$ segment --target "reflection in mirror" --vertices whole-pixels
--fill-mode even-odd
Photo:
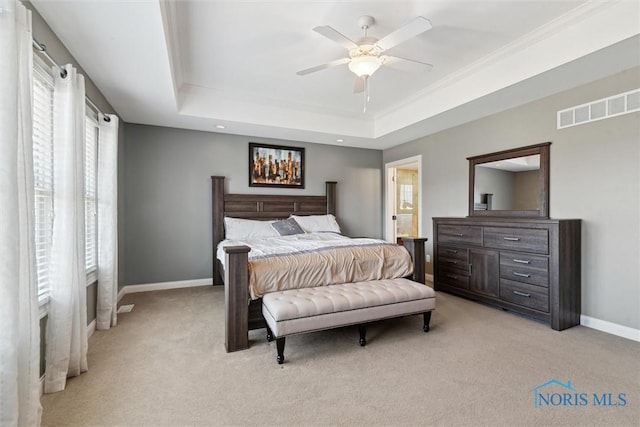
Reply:
[[[540,209],[539,202],[540,198],[539,187],[540,154],[525,156],[478,164],[475,164],[474,210],[518,210],[523,211]]]
[[[549,173],[550,141],[539,144],[511,149],[467,158],[469,162],[469,216],[480,217],[549,217]]]

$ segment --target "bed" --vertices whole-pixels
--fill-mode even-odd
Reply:
[[[291,195],[238,194],[225,193],[225,176],[212,176],[212,228],[213,250],[213,284],[225,286],[225,345],[228,352],[249,348],[248,331],[266,327],[262,312],[261,296],[264,292],[254,289],[255,268],[249,269],[249,253],[252,249],[246,244],[229,244],[229,240],[225,238],[225,218],[268,221],[285,219],[291,216],[330,215],[336,216],[336,182],[326,182],[325,196]],[[424,283],[425,238],[405,238],[401,239],[413,263],[411,272],[407,277],[417,282]],[[310,286],[307,280],[301,280],[300,287]],[[391,247],[396,245],[387,244],[391,253],[398,255]],[[226,246],[220,252],[218,246],[222,243]],[[222,260],[218,259],[218,253],[222,253]],[[345,239],[343,235],[336,239]]]

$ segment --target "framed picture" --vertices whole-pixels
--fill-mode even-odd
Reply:
[[[305,184],[304,180],[305,154],[304,148],[263,144],[257,143],[249,143],[249,186],[256,187],[275,187],[304,188]]]

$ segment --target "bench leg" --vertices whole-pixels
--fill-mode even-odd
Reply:
[[[276,338],[277,354],[277,363],[279,364],[283,364],[284,360],[285,337],[279,337],[281,338]]]
[[[366,344],[366,325],[362,324],[358,326],[359,332],[359,337],[360,335],[359,342],[360,346],[365,346]]]
[[[266,336],[268,342],[272,342],[274,337],[273,338],[273,334],[269,326],[266,326],[267,335]]]
[[[431,316],[431,311],[429,311],[424,313],[423,314],[424,322],[423,329],[425,333],[428,332],[429,332],[430,327],[429,327]]]

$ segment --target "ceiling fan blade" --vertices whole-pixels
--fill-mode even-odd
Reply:
[[[344,58],[336,60],[324,64],[298,71],[296,74],[301,76],[309,74],[318,71],[347,63],[351,60],[348,58]]]
[[[359,47],[356,43],[345,36],[336,30],[329,26],[319,26],[312,29],[315,31],[333,41],[336,42],[344,47],[349,50]]]
[[[379,47],[384,51],[392,48],[432,28],[432,25],[430,21],[423,17],[419,16],[404,26],[396,30],[379,40],[376,44]]]
[[[384,66],[389,66],[395,68],[401,69],[414,72],[428,72],[432,70],[433,66],[432,64],[419,61],[411,59],[403,58],[395,56],[385,56]]]
[[[354,94],[361,93],[364,91],[365,87],[365,80],[362,78],[356,76],[354,82],[354,87],[353,92]]]

